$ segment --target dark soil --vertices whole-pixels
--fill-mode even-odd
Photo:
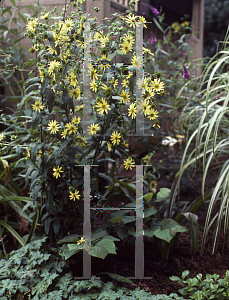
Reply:
[[[201,273],[204,279],[206,274],[219,274],[221,279],[225,274],[228,268],[229,258],[229,250],[226,246],[223,252],[223,243],[222,228],[219,244],[213,255],[212,250],[213,243],[210,239],[214,230],[211,228],[208,234],[203,255],[201,258],[200,252],[207,210],[208,205],[202,207],[197,211],[199,226],[199,249],[195,256],[191,254],[190,234],[187,232],[181,234],[174,252],[168,262],[161,258],[152,239],[144,236],[144,277],[152,277],[152,279],[131,279],[134,283],[133,285],[119,282],[114,280],[107,275],[98,275],[104,282],[111,281],[118,287],[126,287],[131,290],[135,290],[136,286],[149,291],[154,295],[159,294],[168,294],[179,291],[177,290],[182,287],[176,282],[171,281],[169,277],[174,275],[180,277],[183,271],[190,270],[189,277],[191,278]],[[115,243],[118,248],[117,255],[109,255],[103,260],[92,257],[92,275],[102,272],[111,272],[126,277],[135,277],[135,252],[134,237],[128,237]],[[190,202],[194,200],[200,195],[201,181],[201,172],[199,171],[192,175],[188,174],[181,185],[181,199]],[[98,219],[92,222],[92,232],[98,226],[104,224],[105,216],[111,215],[112,211],[106,211],[99,218],[99,214],[94,212]],[[172,180],[171,172],[167,172],[158,183],[157,192],[162,187],[171,187],[171,182],[168,177],[170,176]],[[217,180],[218,172],[212,172],[206,183],[206,190],[214,187]],[[170,152],[170,167],[166,166],[169,162],[163,161],[164,167],[172,170],[177,161],[177,156]],[[82,256],[79,263],[73,267],[75,277],[82,276]],[[128,177],[133,177],[133,171],[123,171],[118,174]],[[161,153],[157,153],[153,157],[153,161],[155,165],[162,157]],[[219,210],[219,204],[214,208],[212,216]],[[116,203],[119,207],[124,205],[120,203]]]

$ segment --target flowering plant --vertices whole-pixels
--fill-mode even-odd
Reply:
[[[55,240],[57,236],[61,238],[69,232],[82,234],[83,193],[84,183],[82,165],[99,165],[99,171],[96,166],[91,168],[91,194],[97,196],[98,200],[105,198],[109,193],[104,186],[104,179],[108,182],[113,183],[112,178],[115,172],[115,159],[120,158],[125,159],[123,164],[126,170],[135,166],[135,162],[128,154],[127,136],[135,125],[135,119],[138,113],[147,117],[147,124],[151,124],[151,133],[158,125],[155,107],[155,96],[164,93],[164,84],[159,77],[145,72],[141,74],[142,78],[137,78],[137,73],[144,65],[142,58],[136,53],[134,44],[135,30],[137,26],[146,26],[144,17],[134,15],[134,0],[129,3],[130,9],[124,16],[115,14],[110,18],[105,18],[108,25],[100,24],[96,17],[84,13],[83,0],[71,1],[77,12],[67,13],[70,6],[66,5],[60,17],[56,8],[49,12],[44,12],[40,18],[28,18],[26,37],[31,39],[32,47],[29,52],[37,52],[37,77],[30,73],[27,90],[35,86],[39,89],[34,89],[25,96],[20,105],[21,111],[31,99],[32,116],[31,120],[32,130],[37,133],[37,138],[30,144],[27,156],[31,163],[26,176],[32,171],[36,170],[37,174],[31,183],[31,198],[40,205],[40,219],[44,223],[45,233],[49,235]],[[116,55],[126,56],[129,64],[125,66],[116,62]],[[90,75],[90,103],[87,102],[87,92],[84,87]],[[87,70],[85,52],[91,45],[91,53],[90,62]],[[150,50],[143,47],[143,51],[148,60],[154,59]],[[135,84],[141,91],[140,99],[136,101]],[[112,162],[112,169],[108,177],[107,162]],[[90,24],[90,38],[86,38],[87,25]],[[84,119],[89,115],[89,120]],[[95,7],[95,13],[99,9]],[[50,25],[52,19],[54,24]]]

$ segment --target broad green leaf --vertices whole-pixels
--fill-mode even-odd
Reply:
[[[167,198],[170,194],[171,190],[167,188],[161,188],[159,192],[157,194],[156,198],[159,199],[163,199]]]
[[[115,250],[115,245],[113,241],[109,239],[103,238],[105,239],[103,239],[97,243],[96,242],[96,246],[102,247],[106,249],[109,252],[107,253],[113,254],[117,254]]]
[[[154,236],[154,231],[152,230],[148,227],[147,227],[145,228],[144,229],[144,235],[149,237],[150,238]]]
[[[128,230],[125,226],[123,227],[119,227],[117,230],[117,234],[122,240],[129,236],[128,231]]]
[[[105,258],[108,254],[108,252],[106,248],[102,247],[100,247],[96,245],[97,246],[93,246],[89,249],[88,253],[92,256],[100,258],[105,259]]]
[[[170,230],[168,229],[164,229],[164,230],[160,228],[158,229],[156,229],[154,233],[154,235],[160,239],[167,241],[169,243],[171,241],[172,237],[170,234]]]
[[[155,214],[157,211],[157,209],[153,207],[148,207],[150,208],[144,208],[144,218],[146,218],[150,216]]]
[[[134,216],[124,216],[122,220],[123,220],[124,224],[131,223],[131,222],[135,222],[136,221],[136,217]]]
[[[101,228],[99,228],[99,229],[92,233],[91,235],[91,239],[93,240],[101,238],[107,235],[106,230],[104,230]]]
[[[72,235],[65,236],[65,237],[57,242],[58,243],[64,243],[68,242],[69,243],[73,242],[73,243],[78,241],[80,239],[81,235],[76,234],[72,234]]]

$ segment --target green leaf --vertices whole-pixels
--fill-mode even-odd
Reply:
[[[160,239],[167,241],[169,243],[173,237],[170,234],[170,230],[168,229],[164,229],[164,230],[160,228],[158,229],[156,229],[154,233],[154,235]]]
[[[113,241],[109,239],[103,238],[105,239],[103,239],[97,243],[96,242],[96,246],[102,247],[106,249],[109,252],[107,253],[113,254],[117,254],[115,250],[115,245]]]
[[[169,196],[171,191],[170,189],[166,188],[161,188],[159,192],[157,194],[156,198],[159,199],[163,199],[163,200]]]
[[[81,235],[75,234],[71,235],[66,236],[62,239],[57,242],[58,244],[61,243],[68,243],[72,242],[74,243],[78,241],[80,239]]]
[[[91,235],[91,239],[94,240],[101,238],[107,235],[106,230],[104,230],[101,228],[99,228],[99,229],[92,233]]]
[[[20,243],[22,247],[25,246],[25,242],[17,232],[9,225],[5,222],[4,221],[0,221],[0,225],[4,227],[10,232],[12,236],[16,238],[16,240]]]
[[[133,284],[133,282],[129,279],[125,277],[118,275],[114,273],[106,272],[99,272],[101,273],[97,273],[96,275],[101,274],[106,274],[112,278],[118,281],[130,284]]]
[[[199,231],[198,216],[189,212],[185,213],[182,213],[190,223],[189,231],[191,236],[191,251],[193,255],[195,255],[198,249],[198,241]]]
[[[32,64],[35,64],[37,60],[35,57],[34,59],[30,59],[26,62],[23,64],[23,68],[25,68]]]
[[[100,258],[105,259],[105,258],[108,254],[108,252],[106,248],[102,247],[100,247],[96,245],[97,246],[93,246],[89,249],[88,253],[92,256]]]
[[[144,227],[144,235],[149,237],[150,238],[154,236],[154,231],[148,227]]]
[[[134,216],[124,216],[122,220],[123,220],[124,224],[131,223],[131,222],[135,222],[136,221],[136,217]]]
[[[122,222],[123,221],[123,217],[117,217],[115,218],[109,219],[109,222],[115,223]]]
[[[113,187],[114,183],[110,177],[105,174],[98,172],[98,176],[103,178],[107,180]]]
[[[153,196],[153,193],[149,193],[145,195],[144,196],[144,201],[147,203],[149,203],[151,200]]]
[[[157,211],[157,209],[153,207],[149,207],[151,208],[144,208],[144,218],[146,218],[150,216],[155,214]]]
[[[129,236],[128,231],[129,230],[125,227],[119,227],[117,230],[117,234],[122,240]]]

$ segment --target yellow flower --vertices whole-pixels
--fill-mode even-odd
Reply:
[[[98,124],[94,125],[94,123],[91,125],[90,126],[88,129],[89,134],[94,135],[92,134],[96,134],[96,133],[100,128],[100,126]]]
[[[41,71],[39,67],[38,68],[40,74],[41,80],[42,83],[44,79],[44,72]]]
[[[116,142],[118,146],[119,145],[121,136],[120,133],[113,131],[112,135],[111,136],[111,140],[113,145],[115,145]]]
[[[151,49],[148,49],[144,47],[143,46],[143,50],[146,54],[147,53],[153,56],[155,55],[149,50]]]
[[[49,53],[53,54],[57,54],[57,51],[55,49],[50,46],[49,49]]]
[[[135,104],[133,103],[131,104],[130,105],[128,109],[129,113],[128,111],[128,116],[130,116],[130,114],[133,120],[136,116],[136,111]]]
[[[133,74],[133,73],[129,71],[129,73],[126,77],[128,80]]]
[[[80,100],[80,87],[75,88],[77,89],[72,89],[69,93],[69,94],[73,99],[77,99]]]
[[[75,201],[75,199],[79,200],[80,198],[79,191],[77,190],[76,189],[74,193],[70,191],[70,193],[69,197],[71,200]]]
[[[90,83],[92,91],[97,92],[97,88],[98,86],[94,79],[93,79],[91,83]]]
[[[148,89],[148,85],[145,79],[141,78],[139,78],[137,82],[136,82],[139,89],[142,90],[142,94],[144,94],[144,89]]]
[[[150,109],[150,110],[148,114],[149,116],[147,117],[151,120],[153,120],[157,118],[159,116],[157,115],[158,113],[159,112],[153,109]]]
[[[100,67],[102,70],[106,70],[107,67],[107,69],[111,67],[110,66],[109,64],[101,64]]]
[[[85,242],[87,241],[83,239],[83,237],[81,237],[81,238],[77,243],[77,245],[81,245]]]
[[[107,143],[108,150],[110,153],[111,149],[111,145],[108,141]]]
[[[144,28],[147,28],[146,24],[145,26],[146,20],[143,16],[139,16],[139,23],[142,23]]]
[[[123,103],[127,103],[129,101],[130,97],[129,93],[125,90],[122,90],[121,94],[118,95],[121,96],[121,101],[122,99]]]
[[[113,84],[114,89],[118,83],[118,79],[114,80],[115,79],[111,79],[109,82],[109,83]]]
[[[90,74],[93,78],[93,80],[98,80],[98,74],[96,70],[92,65],[91,68]]]
[[[159,93],[164,90],[164,83],[162,82],[160,82],[160,77],[158,80],[156,77],[156,80],[155,78],[153,82],[152,80],[152,84],[154,92]]]
[[[33,32],[35,32],[35,28],[38,23],[38,18],[36,18],[31,20],[30,20],[26,26],[27,31],[29,31],[29,30]]]
[[[53,120],[49,122],[48,126],[48,130],[52,130],[51,131],[50,133],[54,133],[54,134],[59,131],[59,125],[57,121],[55,120]]]
[[[60,64],[61,63],[55,60],[50,62],[49,63],[49,67],[48,72],[50,76],[56,68],[59,69]]]
[[[56,179],[59,177],[61,177],[60,172],[65,172],[61,170],[63,168],[58,166],[57,168],[53,167],[53,172],[54,170],[53,176],[57,178]]]
[[[134,44],[134,39],[132,35],[126,34],[125,35],[123,39],[124,41],[125,42],[131,45]]]
[[[126,143],[126,141],[124,141],[123,144],[127,149],[129,145],[129,144]]]
[[[105,99],[103,98],[102,97],[102,102],[98,102],[95,106],[99,108],[95,110],[100,112],[99,113],[99,114],[103,114],[105,111],[106,115],[108,113],[107,110],[112,110],[108,107],[110,107],[109,103],[108,105]]]
[[[148,164],[150,161],[151,157],[148,155],[146,155],[146,156],[142,158],[142,162]]]
[[[39,150],[38,155],[37,153],[36,158],[41,157],[42,153],[42,150]]]
[[[154,192],[155,193],[156,192],[157,182],[153,180],[153,181],[150,182],[150,191]]]
[[[73,20],[71,20],[70,18],[66,20],[64,26],[66,30],[67,31],[71,30],[73,27]]]
[[[36,103],[31,105],[34,111],[38,111],[40,114],[40,109],[41,111],[44,107],[44,105],[41,105],[41,100],[39,100],[34,102]]]
[[[76,133],[77,131],[77,127],[75,127],[73,123],[70,122],[66,124],[65,127],[67,128],[65,128],[68,132],[69,130],[69,135],[73,134],[71,133]]]
[[[141,57],[139,56],[134,55],[132,58],[131,62],[134,67],[135,65],[137,69],[140,69],[143,64],[142,61]]]
[[[70,84],[71,86],[75,87],[78,82],[76,78],[76,75],[72,72],[74,71],[72,71],[69,76],[71,81]]]
[[[49,14],[49,12],[40,17],[40,19],[47,19]]]
[[[86,139],[85,137],[80,137],[79,135],[76,137],[81,139],[81,140],[77,142],[77,145],[81,146],[85,146],[87,144]]]
[[[81,106],[76,107],[78,106],[75,107],[75,111],[78,111],[82,109],[84,105],[79,105]]]
[[[129,81],[126,79],[124,79],[122,83],[121,83],[123,87],[128,87],[129,85]]]
[[[125,20],[129,26],[135,28],[136,24],[136,17],[133,15],[129,14]]]
[[[94,35],[94,39],[96,40],[100,40],[102,37],[103,33],[101,30],[100,32],[96,32]]]
[[[102,82],[101,88],[105,90],[105,92],[108,88],[108,86],[103,83]]]
[[[30,150],[31,149],[27,148],[27,156],[25,157],[29,158],[30,156]]]
[[[101,60],[106,60],[111,61],[111,59],[105,54],[103,54],[101,58]]]
[[[103,37],[101,37],[100,42],[100,46],[103,48],[107,47],[106,46],[106,42],[109,41],[109,37],[107,35]]]
[[[149,115],[150,109],[151,108],[149,104],[149,100],[145,100],[143,103],[143,107],[144,115],[146,116],[148,113]]]
[[[78,119],[75,115],[72,120],[72,123],[79,124],[81,119],[80,118],[78,115]]]
[[[63,129],[65,130],[61,133],[62,138],[66,138],[67,133],[67,129]]]
[[[124,160],[124,166],[127,171],[129,169],[129,167],[131,171],[134,166],[135,168],[135,163],[130,156],[128,159],[127,158],[125,162]]]
[[[125,56],[126,53],[132,50],[132,45],[131,44],[124,41],[121,45],[120,48],[120,49],[123,55],[124,54]]]

